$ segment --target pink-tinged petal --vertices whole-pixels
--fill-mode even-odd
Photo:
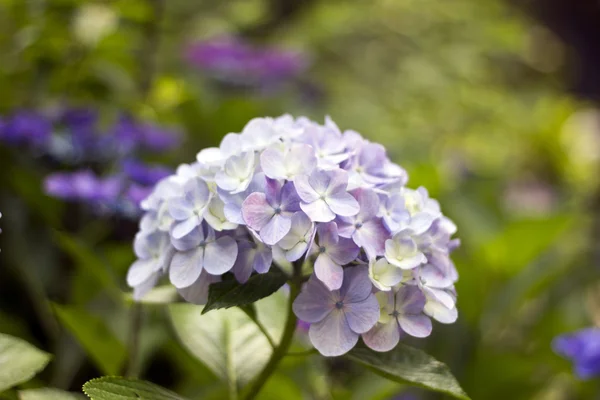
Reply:
[[[416,315],[421,314],[425,305],[426,301],[425,295],[421,291],[417,286],[402,286],[398,291],[396,295],[396,310],[402,314],[411,314]]]
[[[329,175],[329,180],[326,191],[327,197],[334,197],[340,193],[346,193],[347,188],[348,184],[348,175],[346,171],[338,169],[338,170],[327,171]]]
[[[383,255],[385,251],[385,241],[390,237],[387,230],[380,219],[373,219],[366,222],[358,229],[357,228],[352,237],[356,244],[364,248],[369,258],[372,258],[378,256]]]
[[[191,286],[198,278],[203,268],[204,248],[198,248],[185,252],[176,252],[172,259],[169,271],[169,277],[172,284],[177,288],[183,288]]]
[[[363,340],[366,345],[373,350],[380,352],[386,352],[392,350],[399,343],[400,337],[400,332],[396,318],[392,318],[386,323],[378,323],[370,330],[362,335]]]
[[[288,261],[292,262],[297,260],[301,258],[306,252],[308,248],[308,243],[304,242],[300,242],[285,252],[285,256]]]
[[[314,265],[314,271],[317,278],[325,284],[329,290],[336,290],[340,288],[342,284],[344,275],[344,271],[342,267],[334,262],[326,253],[318,255]]]
[[[174,239],[181,239],[192,232],[202,221],[199,217],[194,215],[190,218],[174,224],[171,230],[171,234]]]
[[[360,211],[357,216],[361,221],[366,221],[376,216],[379,210],[380,203],[379,198],[373,190],[360,188],[352,191],[351,195],[356,199],[360,207]]]
[[[448,324],[454,323],[457,319],[458,313],[456,308],[446,308],[440,303],[433,301],[429,301],[425,304],[424,312],[441,323]]]
[[[213,242],[207,244],[205,248],[204,263],[204,269],[209,273],[213,275],[220,275],[231,270],[236,260],[238,252],[237,244],[233,238],[229,236],[223,236]]]
[[[253,265],[256,272],[260,274],[266,273],[269,271],[272,264],[273,256],[271,248],[265,247],[262,249],[258,249],[256,252]]]
[[[351,330],[345,317],[344,313],[340,310],[334,310],[322,320],[316,323],[312,323],[309,329],[309,337],[311,342],[320,353],[325,356],[339,356],[345,354],[355,346],[358,340],[359,335]]]
[[[260,236],[263,242],[268,245],[273,245],[280,241],[290,230],[291,226],[291,219],[283,216],[279,214],[275,214],[266,225],[264,225],[260,231]]]
[[[442,259],[435,259],[435,264],[431,262],[422,266],[419,270],[419,279],[429,287],[436,288],[445,288],[450,286],[454,283],[455,273],[451,268],[452,265],[447,261]]]
[[[297,193],[301,199],[303,201],[307,203],[311,203],[319,199],[320,195],[312,187],[309,182],[309,176],[305,175],[300,175],[295,178],[293,183]]]
[[[429,317],[420,313],[419,315],[398,315],[398,322],[403,331],[412,336],[422,338],[427,337],[431,334],[432,328],[432,323]]]
[[[209,274],[205,271],[203,271],[200,276],[195,283],[188,287],[178,289],[179,294],[188,302],[199,305],[203,305],[207,303],[209,290],[209,286],[211,283],[220,282],[221,278],[218,276],[214,276]]]
[[[344,272],[344,280],[341,288],[340,289],[340,296],[345,304],[364,301],[371,293],[372,289],[372,284],[368,276],[368,267],[358,266],[356,267],[346,268]]]
[[[194,215],[193,210],[193,204],[184,198],[178,197],[176,198],[168,199],[167,205],[169,213],[171,217],[178,221],[185,220],[190,218]]]
[[[288,212],[293,212],[300,211],[300,207],[299,204],[301,200],[296,191],[294,186],[292,182],[287,182],[283,187],[281,191],[281,201],[280,206],[283,211]]]
[[[360,207],[358,203],[354,197],[348,193],[344,192],[341,192],[326,198],[326,201],[332,211],[336,214],[343,216],[352,216],[356,215],[360,211]]]
[[[293,310],[296,316],[300,319],[307,322],[312,323],[318,322],[324,319],[335,307],[335,300],[333,295],[322,282],[312,275],[307,283],[302,288],[301,292],[295,300],[293,304]]]
[[[131,266],[128,271],[126,280],[128,285],[131,287],[135,287],[141,284],[145,281],[149,279],[152,274],[154,274],[154,265],[155,261],[152,259],[148,259],[146,260],[138,260],[134,262]]]
[[[286,166],[284,160],[284,154],[278,150],[271,148],[267,148],[261,153],[260,159],[261,167],[267,177],[274,179],[286,179]]]
[[[327,223],[324,223],[317,226],[318,241],[320,246],[325,246],[329,251],[329,247],[335,246],[339,242],[339,238],[338,234],[337,225],[335,222],[331,222]]]
[[[348,323],[352,331],[361,334],[366,332],[372,328],[377,322],[380,316],[380,309],[379,304],[375,296],[372,293],[367,299],[361,302],[344,304],[344,309]]]
[[[337,264],[344,265],[349,263],[356,259],[359,253],[360,249],[353,241],[352,239],[340,238],[337,244],[331,247],[327,247],[327,253]]]
[[[275,214],[275,210],[270,206],[266,199],[266,194],[255,192],[248,196],[242,204],[242,215],[245,222],[252,229],[259,231],[264,227]]]
[[[321,199],[319,199],[311,203],[300,203],[300,207],[312,221],[317,222],[328,222],[332,221],[335,217],[335,213],[333,213],[325,201]]]

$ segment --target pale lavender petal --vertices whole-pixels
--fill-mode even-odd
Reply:
[[[428,263],[419,268],[419,279],[429,287],[436,288],[445,288],[451,286],[454,282],[453,278],[455,277],[454,271],[450,270],[451,264],[445,260],[436,259],[437,263]]]
[[[283,211],[288,212],[293,212],[300,211],[300,208],[299,204],[301,200],[297,193],[293,183],[288,181],[283,187],[281,191],[281,201],[280,206]]]
[[[193,204],[185,198],[176,197],[169,200],[167,204],[169,213],[174,219],[179,221],[186,220],[190,218],[194,215],[193,210]]]
[[[370,348],[379,352],[386,352],[392,350],[399,343],[400,337],[400,331],[396,319],[392,318],[386,323],[378,323],[370,330],[366,333],[362,334],[363,342]]]
[[[172,284],[177,288],[184,288],[190,286],[198,279],[203,268],[204,248],[198,248],[185,252],[176,252],[172,259],[169,271],[169,277]]]
[[[205,248],[204,263],[204,269],[209,273],[215,275],[219,275],[223,274],[231,269],[236,261],[238,250],[237,244],[233,238],[229,236],[223,236],[212,242],[207,244]]]
[[[338,227],[338,232],[339,236],[347,238],[351,238],[354,233],[356,229],[355,223],[356,225],[355,217],[344,217],[338,216],[335,220]]]
[[[371,293],[364,301],[360,302],[344,304],[344,309],[348,323],[352,331],[360,334],[368,331],[376,324],[380,316],[380,309],[379,304],[375,296]]]
[[[308,248],[308,243],[306,242],[300,242],[285,252],[286,259],[291,262],[295,261],[301,258],[306,252]]]
[[[171,238],[171,244],[179,251],[185,251],[190,250],[198,246],[204,239],[204,235],[202,230],[200,226],[197,226],[188,234],[183,237],[179,239],[175,239],[172,235]]]
[[[336,300],[332,292],[329,291],[326,286],[313,275],[312,275],[307,282],[302,288],[301,292],[293,303],[293,310],[296,316],[300,319],[307,322],[312,323],[318,322],[324,319],[335,307]]]
[[[301,208],[312,221],[317,222],[328,222],[332,221],[335,217],[335,213],[333,213],[326,202],[323,199],[319,199],[311,203],[300,203]]]
[[[255,256],[253,265],[256,272],[260,274],[267,273],[270,269],[272,262],[273,258],[272,249],[263,245],[263,249],[257,249]]]
[[[238,254],[233,267],[232,271],[237,281],[242,284],[247,282],[253,271],[253,267],[255,255],[255,250],[251,247],[251,243],[247,242],[240,242],[238,245]]]
[[[174,224],[171,230],[171,234],[174,239],[180,239],[189,234],[198,226],[200,225],[201,219],[195,215],[190,218]]]
[[[227,203],[223,208],[224,214],[228,221],[237,224],[244,225],[246,224],[243,218],[241,206],[237,204],[233,203]]]
[[[367,189],[360,188],[352,191],[351,195],[356,199],[360,207],[360,211],[357,216],[361,221],[366,221],[376,216],[379,210],[380,203],[379,198],[375,192],[371,190]]]
[[[360,207],[357,201],[353,196],[346,192],[339,192],[326,198],[326,201],[332,211],[336,214],[343,216],[352,216],[356,215],[360,211]]]
[[[259,231],[268,223],[275,213],[275,211],[269,204],[266,199],[266,194],[255,192],[248,196],[242,205],[242,215],[245,222],[252,229]]]
[[[456,303],[455,297],[443,289],[433,288],[426,286],[420,285],[423,292],[428,299],[431,299],[440,303],[447,308],[454,308]]]
[[[140,300],[155,286],[158,281],[159,277],[159,273],[153,273],[148,279],[138,285],[135,286],[133,292],[133,299],[136,301]]]
[[[313,190],[320,195],[324,195],[327,193],[332,179],[335,179],[336,176],[340,176],[346,173],[342,171],[319,171],[317,170],[312,172],[308,180]],[[304,198],[302,198],[305,202]]]
[[[440,322],[445,324],[449,324],[454,323],[457,319],[458,313],[456,308],[448,308],[441,304],[435,301],[428,301],[425,306],[424,311],[425,313]]]
[[[209,285],[212,283],[219,282],[221,281],[221,277],[208,274],[206,271],[202,271],[200,277],[191,286],[184,288],[178,289],[179,294],[188,302],[199,305],[203,305],[207,303],[209,290]]]
[[[344,280],[341,288],[340,289],[340,295],[345,304],[364,301],[371,293],[372,289],[372,284],[368,276],[368,267],[358,266],[356,267],[346,268],[344,272]]]
[[[335,246],[339,242],[339,238],[338,234],[337,225],[334,221],[333,222],[320,224],[317,227],[318,241],[320,246],[325,246],[329,251],[329,247]]]
[[[280,241],[290,230],[291,226],[291,219],[283,216],[279,214],[277,214],[272,217],[268,223],[261,228],[260,232],[260,236],[264,243],[268,245],[273,245]]]
[[[311,342],[320,353],[325,356],[339,356],[345,354],[355,346],[358,340],[359,335],[351,330],[345,317],[344,313],[340,310],[334,310],[322,320],[316,323],[312,323],[309,329],[309,337]]]
[[[303,201],[307,203],[311,203],[319,199],[320,194],[315,191],[309,182],[309,176],[305,175],[300,175],[295,178],[293,183],[297,193],[301,199]]]
[[[272,208],[280,207],[281,201],[281,195],[282,183],[276,179],[272,179],[266,178],[265,193],[267,202],[269,203]]]
[[[348,176],[347,172],[343,170],[338,169],[336,170],[327,171],[329,178],[326,191],[327,197],[337,197],[338,194],[345,193],[348,185]],[[356,203],[357,207],[358,209],[358,203]],[[353,198],[354,202],[356,200]]]
[[[126,279],[127,283],[130,287],[135,287],[142,284],[145,281],[149,279],[152,274],[154,274],[154,267],[155,259],[147,259],[145,260],[136,260],[131,266],[128,271]]]
[[[360,250],[358,246],[350,239],[344,238],[340,238],[337,244],[333,246],[327,248],[327,254],[337,263],[341,265],[347,264],[356,259],[358,255]]]
[[[203,205],[207,204],[210,198],[211,194],[207,184],[200,177],[190,179],[184,186],[184,194],[186,198],[196,205]]]
[[[404,286],[399,289],[396,295],[396,310],[402,314],[411,314],[416,315],[421,314],[426,303],[426,299],[424,295],[418,287],[414,286]]]
[[[404,332],[414,337],[424,338],[430,335],[432,330],[432,324],[431,320],[428,316],[421,314],[417,315],[398,315],[398,323]]]
[[[314,271],[317,278],[325,284],[329,290],[336,290],[340,288],[342,284],[344,276],[344,271],[342,267],[331,259],[327,254],[323,253],[318,256],[314,265]]]
[[[373,219],[366,222],[358,229],[356,229],[352,237],[356,244],[364,248],[369,258],[372,258],[384,254],[385,250],[385,241],[390,238],[387,230],[380,219]]]
[[[275,179],[286,179],[286,168],[284,160],[284,154],[281,152],[273,148],[267,148],[261,153],[260,159],[261,167],[267,177]]]

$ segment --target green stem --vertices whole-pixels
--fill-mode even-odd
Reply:
[[[290,293],[288,301],[287,314],[287,318],[282,336],[278,346],[274,348],[270,358],[264,368],[245,394],[242,400],[250,400],[255,399],[258,394],[276,369],[280,362],[286,355],[292,343],[293,337],[296,330],[297,320],[292,308],[293,303],[300,291],[301,265],[294,264],[294,276],[290,284]]]
[[[131,323],[129,331],[128,344],[128,360],[125,372],[125,376],[133,378],[137,377],[137,365],[140,341],[140,335],[142,324],[142,305],[138,303],[134,303],[131,310]]]
[[[263,334],[269,343],[272,349],[274,349],[277,347],[276,344],[270,334],[266,328],[258,318],[255,314],[251,313],[248,309],[244,307],[240,307],[246,314],[255,324]]]

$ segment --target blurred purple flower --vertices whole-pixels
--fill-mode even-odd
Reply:
[[[28,145],[36,147],[44,145],[49,140],[52,133],[52,126],[49,120],[45,117],[33,111],[22,110],[16,112],[9,117],[5,119],[3,124],[1,124],[0,136],[0,140],[9,144],[20,145]]]
[[[162,179],[174,173],[171,169],[161,166],[149,166],[148,164],[132,159],[128,159],[123,162],[122,167],[126,176],[134,182],[139,184],[148,186],[153,185]]]
[[[264,48],[255,47],[238,39],[230,38],[219,38],[193,44],[188,47],[186,57],[191,64],[209,73],[215,78],[228,83],[247,85],[271,85],[280,83],[295,77],[305,70],[308,64],[306,59],[301,53],[271,48]]]
[[[560,355],[571,360],[574,364],[574,370],[576,375],[582,379],[588,379],[593,377],[600,376],[600,328],[594,327],[581,330],[577,332],[556,337],[553,342],[552,346],[555,352]]]

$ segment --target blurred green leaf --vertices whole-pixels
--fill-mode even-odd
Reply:
[[[30,344],[18,338],[0,333],[0,392],[27,381],[44,368],[51,359],[51,355],[38,349]]]
[[[274,293],[286,283],[288,277],[278,268],[273,266],[269,272],[265,274],[254,274],[246,283],[241,284],[235,280],[224,281],[216,283],[212,283],[209,287],[208,301],[202,311],[202,315],[213,310],[251,304]]]
[[[459,399],[468,400],[469,398],[460,386],[446,365],[436,360],[422,351],[400,343],[394,350],[383,353],[376,352],[365,347],[355,348],[348,353],[347,357],[365,366],[374,372],[396,382],[409,384],[448,394]]]
[[[185,400],[184,398],[170,391],[152,383],[135,379],[116,377],[102,377],[86,382],[83,387],[83,390],[91,400],[97,400],[136,400],[140,399],[149,400]]]
[[[164,304],[168,304],[176,301],[179,296],[177,291],[175,287],[171,285],[162,285],[164,286],[159,286],[152,289],[147,293],[140,300],[136,301],[143,304],[151,304],[155,305]],[[133,298],[133,293],[128,293],[124,296],[128,302],[132,303],[136,302]]]
[[[170,315],[177,334],[183,345],[222,380],[238,387],[246,383],[256,375],[266,363],[271,354],[272,350],[267,340],[255,324],[242,310],[235,308],[202,314],[202,307],[189,304],[174,304],[169,306]],[[284,293],[279,292],[256,303],[257,316],[275,341],[279,340],[283,327],[285,310],[275,311],[280,306],[285,307]]]
[[[573,221],[573,217],[569,215],[559,215],[554,217],[545,219],[528,219],[511,222],[493,239],[482,246],[480,260],[491,268],[509,272],[518,271],[532,261],[551,245],[559,236],[567,230]]]
[[[68,392],[61,390],[53,388],[40,388],[36,389],[31,389],[19,391],[19,400],[85,400],[85,395],[78,393]]]
[[[89,313],[88,311],[74,307],[57,305],[55,304],[54,309],[60,321],[75,337],[103,373],[115,375],[119,372],[126,358],[127,353],[125,347],[114,335],[108,328],[102,319]]]
[[[258,400],[281,400],[284,395],[286,400],[303,400],[301,388],[289,377],[285,375],[277,373],[271,376],[259,394],[256,398]]]

